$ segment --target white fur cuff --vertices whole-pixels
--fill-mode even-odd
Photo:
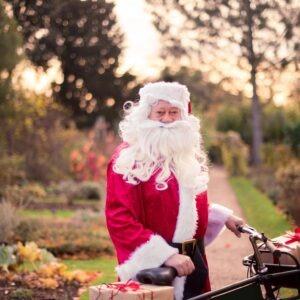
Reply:
[[[171,255],[178,253],[178,249],[170,246],[167,243],[161,236],[157,235],[152,235],[148,241],[140,246],[130,255],[129,259],[122,264],[116,267],[116,270],[121,281],[126,281],[129,279],[134,279],[136,274],[141,270],[149,268],[160,267]]]
[[[205,246],[209,245],[225,228],[224,226],[229,216],[233,214],[233,211],[221,205],[217,204],[210,204],[209,207],[208,221],[208,225],[204,238],[204,242]]]

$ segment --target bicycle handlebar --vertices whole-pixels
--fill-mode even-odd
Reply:
[[[263,242],[273,255],[279,257],[281,253],[280,252],[272,242],[262,233],[260,233],[253,228],[247,225],[241,226],[241,225],[236,228],[242,233],[246,233],[255,238]]]

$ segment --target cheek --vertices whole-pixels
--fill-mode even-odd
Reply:
[[[150,112],[149,116],[147,117],[151,120],[158,120],[158,118],[155,112]]]
[[[179,112],[178,115],[177,113],[174,117],[174,120],[180,120],[181,118],[181,116]]]

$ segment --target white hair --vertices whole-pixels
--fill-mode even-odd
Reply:
[[[144,103],[132,106],[128,114],[123,121],[120,122],[120,134],[122,139],[129,145],[121,151],[113,167],[115,172],[123,175],[123,179],[132,184],[137,184],[141,181],[148,181],[153,174],[156,173],[156,189],[163,190],[168,187],[167,181],[172,172],[182,185],[188,188],[193,188],[198,193],[207,189],[207,184],[209,180],[207,155],[202,146],[202,138],[200,132],[200,122],[196,117],[182,113],[182,119],[169,123],[163,123],[148,119],[151,109],[151,105],[155,105],[157,100],[148,105]]]

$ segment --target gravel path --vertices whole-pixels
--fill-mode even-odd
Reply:
[[[210,277],[213,290],[246,278],[246,268],[242,264],[243,257],[251,253],[251,246],[248,240],[248,237],[244,235],[241,239],[238,238],[228,230],[226,229],[213,243],[206,248],[210,273]],[[210,169],[210,181],[208,189],[208,198],[210,202],[218,203],[232,209],[235,215],[239,216],[245,219],[240,208],[235,195],[228,181],[228,176],[224,168],[215,166]]]

